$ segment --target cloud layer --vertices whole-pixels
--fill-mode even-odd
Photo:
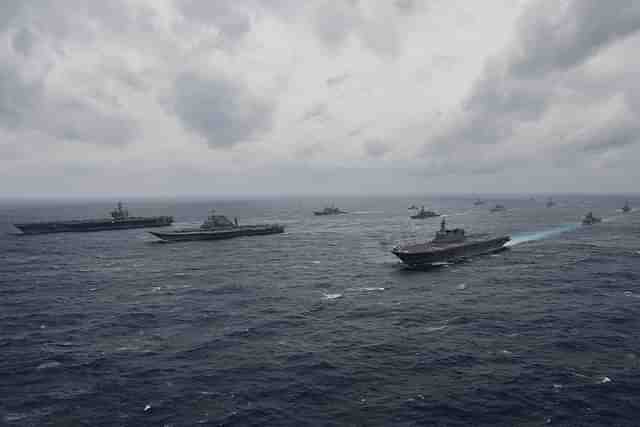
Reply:
[[[640,93],[636,81],[640,66],[640,5],[635,0],[620,0],[614,5],[599,0],[491,0],[478,5],[461,0],[399,0],[384,2],[361,0],[270,1],[118,0],[108,2],[11,0],[0,3],[0,183],[0,195],[30,194],[95,193],[179,194],[185,190],[203,194],[213,191],[205,182],[224,183],[225,193],[295,192],[420,191],[425,188],[459,192],[504,191],[635,191],[631,182],[640,178],[636,165],[640,158]]]
[[[460,109],[447,120],[425,147],[424,155],[438,155],[458,148],[462,158],[450,162],[452,169],[460,170],[462,163],[482,159],[488,164],[495,163],[496,168],[512,166],[518,168],[528,163],[544,168],[544,163],[566,166],[571,162],[588,162],[597,166],[602,158],[627,150],[634,156],[638,153],[635,145],[640,139],[637,126],[638,108],[638,92],[631,83],[632,76],[638,72],[638,61],[625,56],[640,45],[640,5],[632,0],[616,3],[616,7],[594,0],[573,0],[557,4],[541,1],[531,3],[518,20],[514,36],[507,48],[487,61],[483,72],[476,80]],[[592,173],[607,173],[598,167]]]

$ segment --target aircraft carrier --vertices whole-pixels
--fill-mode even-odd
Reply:
[[[277,224],[251,225],[238,225],[237,218],[233,222],[223,215],[217,215],[215,211],[211,211],[210,215],[199,228],[190,228],[163,232],[161,231],[150,231],[151,234],[166,242],[175,241],[216,240],[228,239],[238,237],[261,235],[275,234],[284,232],[284,226]]]
[[[122,203],[119,202],[115,210],[110,213],[111,218],[90,219],[62,221],[18,223],[13,225],[24,233],[29,235],[38,234],[69,232],[88,232],[137,228],[156,227],[162,227],[171,225],[173,221],[173,216],[140,217],[130,216],[128,210],[124,209]]]
[[[459,228],[450,230],[446,228],[445,218],[441,223],[441,227],[433,240],[427,242],[399,244],[392,249],[392,253],[402,260],[406,264],[411,267],[426,267],[456,260],[472,256],[495,252],[504,249],[506,243],[511,240],[509,236],[490,236],[486,235],[466,236],[464,230]]]

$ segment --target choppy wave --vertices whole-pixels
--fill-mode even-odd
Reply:
[[[340,201],[341,208],[363,214],[318,219],[296,201],[226,201],[216,208],[247,222],[287,220],[291,225],[286,236],[250,238],[197,244],[157,245],[140,240],[145,230],[30,237],[6,235],[0,240],[0,367],[2,398],[1,425],[54,425],[368,425],[636,425],[637,407],[633,397],[640,393],[640,378],[635,374],[640,356],[637,332],[640,327],[640,232],[640,216],[607,216],[624,201],[594,196],[585,200],[566,198],[559,209],[539,209],[507,200],[507,215],[490,215],[487,208],[469,210],[474,199],[436,199],[423,202],[438,212],[453,212],[447,223],[472,231],[513,235],[515,249],[442,268],[415,271],[405,269],[389,252],[394,243],[406,238],[430,239],[438,222],[422,223],[409,230],[406,208],[412,201],[399,199]],[[197,224],[213,203],[148,207],[155,214],[173,214],[184,224]],[[611,220],[589,228],[576,224],[587,209]],[[44,210],[60,217],[57,206]]]

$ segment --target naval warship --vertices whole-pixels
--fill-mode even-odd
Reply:
[[[622,212],[627,213],[631,211],[632,210],[629,204],[628,200],[627,200],[622,208]]]
[[[164,232],[158,231],[150,231],[150,233],[164,241],[183,241],[206,240],[217,240],[228,239],[237,237],[261,235],[275,234],[284,232],[284,226],[276,224],[252,225],[239,225],[236,217],[233,222],[223,215],[217,215],[213,209],[207,218],[199,228],[190,228]]]
[[[506,210],[505,206],[500,204],[496,204],[493,208],[490,209],[490,212],[501,212],[506,211]]]
[[[423,219],[442,216],[441,215],[433,211],[427,210],[424,209],[423,205],[420,210],[415,214],[410,216],[413,219]]]
[[[555,206],[555,203],[551,197],[549,197],[548,201],[546,203],[546,207],[549,208]]]
[[[443,262],[453,261],[467,257],[495,252],[504,249],[506,243],[510,240],[510,236],[471,235],[467,237],[464,230],[459,228],[453,229],[447,229],[444,217],[440,229],[433,240],[427,242],[399,244],[392,249],[392,253],[402,260],[406,264],[411,267],[426,267],[436,265]]]
[[[153,227],[162,227],[171,225],[173,221],[173,216],[140,217],[130,216],[128,210],[123,208],[122,202],[119,202],[114,210],[110,212],[111,218],[91,219],[62,221],[19,223],[13,225],[25,234],[38,234],[68,232],[86,232]]]
[[[582,224],[585,225],[593,225],[593,224],[602,222],[602,218],[596,217],[594,216],[592,212],[588,212],[582,220]]]
[[[339,209],[332,205],[331,207],[325,207],[323,210],[319,211],[314,211],[314,215],[319,216],[329,215],[333,215],[346,214],[347,212]]]

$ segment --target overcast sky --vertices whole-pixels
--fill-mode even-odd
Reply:
[[[0,196],[255,195],[288,194],[458,192],[637,192],[640,175],[640,0],[215,0],[4,0],[0,2]]]

